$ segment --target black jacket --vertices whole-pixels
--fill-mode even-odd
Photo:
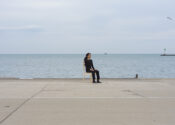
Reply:
[[[93,61],[91,60],[86,59],[84,60],[87,73],[89,70],[90,72],[91,67],[93,69],[95,69],[93,65]]]

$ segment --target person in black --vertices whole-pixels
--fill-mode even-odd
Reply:
[[[94,68],[93,63],[93,61],[91,59],[91,53],[87,53],[84,59],[85,66],[86,68],[86,72],[90,73],[88,72],[92,73],[93,81],[93,83],[96,83],[95,78],[95,73],[97,77],[97,83],[102,83],[100,82],[100,78],[99,71],[98,70]]]

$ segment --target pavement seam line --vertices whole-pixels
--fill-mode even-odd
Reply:
[[[17,111],[25,104],[29,101],[40,93],[46,88],[48,84],[46,84],[45,86],[44,84],[44,88],[43,86],[39,91],[34,94],[29,98],[28,98],[15,109],[11,112],[3,119],[0,121],[0,125],[1,124],[5,121]]]

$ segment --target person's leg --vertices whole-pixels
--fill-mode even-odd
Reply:
[[[95,71],[97,78],[98,81],[100,78],[99,72],[100,71],[96,70]]]
[[[92,73],[92,77],[93,81],[91,82],[95,83],[95,71],[87,71],[85,72]]]
[[[97,82],[100,82],[100,75],[98,70],[95,70],[95,71],[97,78]]]
[[[93,80],[94,83],[95,81],[95,71],[91,71]]]

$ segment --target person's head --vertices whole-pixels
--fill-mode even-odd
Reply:
[[[87,53],[85,57],[85,59],[91,59],[91,53]]]

